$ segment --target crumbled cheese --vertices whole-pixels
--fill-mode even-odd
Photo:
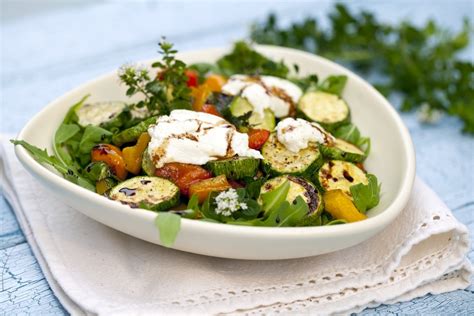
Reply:
[[[310,143],[318,143],[325,144],[334,140],[334,137],[324,130],[319,124],[301,119],[286,118],[278,123],[276,127],[278,141],[284,145],[289,150],[296,153],[308,147]]]
[[[205,113],[185,110],[174,110],[167,116],[162,116],[157,119],[156,125],[152,125],[148,130],[151,140],[148,147],[148,151],[153,162],[156,168],[162,167],[165,163],[174,162],[186,163],[198,165],[203,165],[210,161],[222,158],[229,158],[235,155],[263,159],[261,152],[249,148],[248,143],[248,134],[238,133],[235,127],[223,119],[217,116]]]
[[[236,190],[232,188],[231,189],[224,191],[220,193],[216,196],[215,200],[217,207],[214,211],[218,214],[221,214],[225,216],[229,216],[233,213],[239,210],[244,210],[248,208],[247,204],[239,201],[239,198]]]
[[[254,107],[253,111],[263,116],[265,109],[271,109],[274,113],[276,117],[283,117],[288,116],[292,105],[296,104],[302,95],[302,91],[298,86],[287,80],[271,76],[267,76],[255,77],[243,75],[232,75],[222,89],[223,93],[231,95],[240,95],[244,98]]]

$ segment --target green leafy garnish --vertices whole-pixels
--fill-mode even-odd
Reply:
[[[262,200],[263,204],[262,208],[266,213],[270,211],[270,210],[274,210],[282,204],[285,200],[288,194],[290,188],[290,184],[288,180],[285,180],[282,184],[273,190],[272,190],[261,195]]]
[[[174,243],[176,239],[180,229],[181,225],[181,218],[179,215],[167,212],[160,212],[155,219],[155,226],[158,228],[161,244],[166,247],[171,247]]]
[[[330,76],[325,79],[318,87],[319,90],[340,96],[341,96],[343,90],[346,84],[347,80],[347,76],[343,75],[338,75],[340,76]]]
[[[175,109],[191,109],[191,102],[190,89],[187,85],[188,78],[185,73],[186,68],[186,64],[182,61],[175,58],[177,51],[173,48],[173,44],[168,42],[163,39],[159,44],[160,49],[159,53],[163,56],[161,61],[153,62],[152,67],[160,69],[156,77],[150,76],[148,69],[128,65],[124,65],[119,72],[119,79],[128,86],[126,94],[130,96],[141,94],[145,99],[132,106],[141,108],[146,106],[151,114],[158,113],[163,114],[167,114]]]
[[[375,175],[367,174],[368,182],[367,186],[361,183],[351,186],[350,189],[353,199],[355,205],[360,212],[365,214],[367,210],[368,210],[378,205],[380,198],[380,187],[376,178]]]
[[[473,80],[474,66],[471,61],[462,61],[457,54],[468,46],[472,29],[469,20],[465,19],[462,30],[454,34],[448,30],[442,28],[432,20],[421,26],[405,21],[398,24],[391,24],[378,21],[372,12],[364,11],[354,13],[349,11],[345,5],[338,3],[329,15],[329,28],[320,27],[324,24],[312,18],[307,18],[300,22],[283,27],[279,27],[276,15],[270,15],[264,23],[252,26],[250,38],[258,43],[291,47],[312,52],[347,65],[365,75],[371,75],[372,83],[385,95],[393,94],[401,97],[400,107],[402,111],[417,109],[423,109],[420,119],[427,122],[433,121],[437,113],[444,113],[458,117],[464,124],[463,131],[474,135],[474,84]]]
[[[41,149],[22,140],[9,140],[15,145],[20,145],[30,152],[34,159],[41,163],[49,165],[53,167],[60,173],[68,180],[85,188],[92,191],[95,191],[95,187],[90,181],[85,178],[72,166],[67,165],[55,156],[50,156],[45,149]]]
[[[112,135],[112,133],[98,126],[88,125],[85,129],[81,139],[78,147],[79,153],[89,155],[91,151],[94,146],[100,143],[110,143]]]
[[[274,207],[269,210],[269,214],[267,219],[262,222],[266,225],[264,226],[282,227],[286,227],[297,226],[300,221],[307,215],[309,210],[308,205],[301,196],[297,196],[295,200],[291,205],[288,201],[283,201],[278,207]]]
[[[353,124],[349,123],[338,128],[333,132],[333,136],[340,139],[344,140],[355,145],[365,151],[366,156],[369,154],[371,145],[370,138],[361,136],[359,129]]]
[[[262,75],[271,75],[286,78],[289,72],[288,67],[282,62],[276,62],[262,55],[254,50],[244,41],[235,42],[232,52],[220,58],[217,62],[220,72],[228,76],[235,74]]]

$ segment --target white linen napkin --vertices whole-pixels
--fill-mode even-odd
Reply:
[[[440,293],[464,288],[469,285],[471,266],[465,256],[469,249],[467,228],[455,219],[444,203],[418,178],[408,205],[399,217],[381,233],[360,245],[333,253],[304,259],[275,261],[252,261],[221,259],[179,252],[142,241],[109,228],[90,219],[60,202],[33,179],[23,168],[14,156],[13,147],[3,137],[0,148],[0,181],[3,193],[10,203],[52,289],[63,305],[72,314],[127,315],[176,314],[250,314],[300,313],[323,314],[356,312],[370,306],[407,300],[430,293]]]

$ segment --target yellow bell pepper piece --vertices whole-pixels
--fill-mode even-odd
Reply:
[[[218,75],[214,74],[210,74],[206,79],[204,84],[207,85],[212,92],[221,92],[222,87],[226,82],[226,81],[225,77]]]
[[[325,192],[323,198],[325,205],[325,210],[331,214],[335,219],[343,219],[349,222],[354,222],[363,220],[367,218],[366,215],[358,211],[358,210],[352,201],[342,190],[338,189]]]
[[[125,166],[126,170],[127,170],[133,174],[137,175],[141,170],[142,160],[143,154],[148,145],[150,138],[149,133],[145,132],[140,135],[137,142],[134,146],[127,147],[122,150],[123,157],[125,162]]]

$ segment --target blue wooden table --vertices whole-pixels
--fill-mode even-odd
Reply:
[[[72,3],[64,1],[7,1],[1,1],[1,83],[0,132],[13,134],[18,132],[29,119],[49,102],[75,86],[100,74],[114,69],[125,62],[154,57],[159,39],[164,34],[181,50],[226,45],[245,36],[252,21],[261,20],[271,11],[276,12],[286,22],[300,19],[308,15],[324,17],[332,5],[331,1],[306,2],[292,1],[283,2],[265,1],[199,1],[175,2],[129,1]],[[474,138],[462,135],[459,131],[461,125],[456,119],[445,117],[436,126],[424,126],[419,124],[414,114],[402,114],[403,119],[409,128],[415,143],[417,155],[417,172],[443,199],[452,209],[456,217],[474,231]],[[0,299],[0,314],[67,314],[49,287],[27,243],[7,202],[0,197],[0,264],[1,276]],[[473,1],[420,1],[416,4],[408,0],[391,2],[371,1],[364,5],[348,3],[353,9],[366,8],[373,10],[380,19],[395,22],[405,18],[421,23],[432,16],[443,25],[456,29],[460,29],[462,16],[467,14],[474,15]],[[408,302],[365,310],[362,314],[408,313],[423,314],[474,314],[474,286],[467,289],[435,296],[429,295]],[[473,45],[464,55],[474,60]],[[470,250],[470,260],[474,260],[474,251]]]

